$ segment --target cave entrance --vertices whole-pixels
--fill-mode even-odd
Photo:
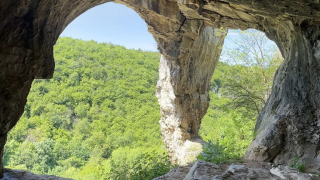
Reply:
[[[258,115],[260,114],[271,92],[271,89],[276,71],[283,61],[281,54],[274,42],[268,39],[264,33],[253,29],[249,29],[244,31],[236,30],[229,30],[225,40],[219,62],[216,68],[210,83],[210,105],[205,116],[203,117],[199,134],[204,140],[213,142],[212,147],[216,149],[216,155],[219,155],[215,161],[223,161],[222,157],[231,159],[242,158],[250,143],[255,137],[254,130]]]
[[[156,44],[152,37],[147,31],[147,26],[137,13],[121,4],[107,3],[91,9],[74,20],[64,31],[54,46],[55,72],[53,78],[49,80],[35,80],[32,85],[24,112],[18,124],[9,132],[4,154],[4,166],[13,169],[23,169],[38,174],[50,174],[77,179],[90,179],[94,176],[98,179],[105,179],[98,172],[106,173],[110,168],[110,159],[126,163],[133,161],[142,153],[154,151],[153,155],[165,153],[165,149],[161,137],[160,128],[158,122],[160,118],[158,101],[154,95],[159,74],[158,71],[160,55],[156,50]],[[104,24],[108,24],[108,28]]]
[[[262,31],[278,45],[284,60],[276,74],[271,94],[259,117],[255,128],[257,135],[248,150],[245,157],[251,160],[272,162],[278,164],[288,164],[291,158],[297,157],[306,164],[306,168],[315,170],[320,161],[316,158],[319,150],[319,109],[320,105],[319,94],[320,90],[319,81],[320,74],[319,59],[319,2],[298,2],[284,1],[278,4],[271,1],[176,1],[160,0],[156,2],[151,0],[132,1],[128,0],[114,0],[114,2],[123,4],[137,12],[146,23],[149,31],[153,36],[161,53],[159,77],[156,94],[159,101],[161,116],[160,123],[162,139],[174,161],[185,159],[182,152],[189,139],[199,139],[198,134],[201,120],[207,111],[209,103],[210,80],[220,56],[225,34],[221,34],[218,28],[243,29],[255,28]],[[0,78],[1,83],[0,110],[0,155],[2,155],[8,132],[15,126],[24,111],[29,90],[34,79],[44,79],[52,77],[54,70],[53,47],[59,36],[68,24],[87,10],[110,0],[102,0],[83,1],[79,0],[67,1],[47,1],[43,0],[20,3],[13,1],[7,1],[0,4],[1,34],[0,40],[2,72]],[[0,177],[3,176],[3,168],[1,160],[0,165]]]

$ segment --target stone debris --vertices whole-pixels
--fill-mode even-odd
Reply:
[[[184,179],[185,180],[206,180],[211,180],[216,174],[220,174],[223,173],[222,169],[217,165],[200,160],[193,165]]]
[[[240,165],[232,164],[228,169],[226,172],[221,175],[219,175],[215,176],[212,180],[237,180],[235,179],[244,180],[250,180],[254,179],[261,180],[282,180],[282,178],[273,174],[268,170],[267,169],[255,168],[250,168],[243,165]]]
[[[291,168],[287,166],[277,166],[279,167],[275,167],[270,170],[271,173],[280,177],[283,179],[301,180],[320,180],[320,176],[319,176],[316,174],[306,173],[302,173],[293,168]]]
[[[320,176],[317,174],[305,173],[299,172],[295,169],[285,166],[272,167],[271,166],[261,166],[259,162],[248,164],[232,164],[227,168],[226,164],[217,165],[207,162],[199,160],[193,164],[186,166],[173,169],[167,174],[152,180],[320,180]]]

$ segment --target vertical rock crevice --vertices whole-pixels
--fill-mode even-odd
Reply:
[[[263,110],[259,116],[255,129],[257,135],[247,151],[244,158],[257,161],[271,161],[277,164],[288,164],[292,162],[293,158],[298,157],[301,162],[311,171],[317,170],[314,168],[319,166],[318,152],[320,127],[320,71],[320,58],[318,55],[320,51],[319,45],[320,39],[320,33],[319,26],[312,26],[311,22],[302,22],[299,26],[295,25],[291,22],[283,22],[281,24],[267,28],[266,33],[268,37],[276,42],[280,49],[284,57],[284,61],[277,71],[272,89],[272,92]],[[303,25],[307,23],[308,26]]]
[[[225,36],[218,30],[210,27],[206,27],[201,30],[199,37],[195,40],[188,37],[182,37],[182,41],[172,43],[174,45],[162,52],[159,69],[159,80],[157,86],[157,97],[160,105],[162,117],[160,123],[163,140],[168,149],[169,154],[172,158],[172,161],[182,165],[186,164],[194,159],[202,150],[202,140],[198,133],[201,123],[201,119],[205,114],[209,105],[209,93],[210,81],[220,55]]]

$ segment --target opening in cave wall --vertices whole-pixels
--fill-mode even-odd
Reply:
[[[154,89],[158,74],[158,53],[129,50],[113,44],[99,43],[93,41],[87,42],[70,38],[61,38],[55,47],[56,71],[53,80],[35,80],[26,108],[25,113],[16,128],[10,134],[5,156],[5,165],[33,171],[37,173],[46,173],[50,172],[60,176],[71,177],[77,172],[84,171],[92,159],[106,169],[109,166],[100,164],[107,163],[111,156],[119,158],[127,157],[133,160],[138,151],[142,151],[140,147],[149,147],[148,151],[153,151],[156,144],[156,150],[164,153],[165,149],[161,141],[158,123],[159,115],[157,102],[154,96]],[[267,97],[259,97],[262,91],[271,87],[274,72],[281,62],[272,43],[263,35],[252,29],[243,33],[232,31],[225,42],[221,60],[211,81],[211,105],[202,122],[200,133],[204,140],[218,142],[223,146],[234,145],[226,148],[230,158],[242,156],[253,136],[252,129],[255,123],[257,114]],[[24,158],[36,159],[41,157],[37,155],[43,148],[47,148],[49,159],[41,163],[49,165],[42,167],[34,167],[23,163],[29,161]],[[259,43],[255,50],[261,54],[248,53],[248,46],[244,46],[241,37],[251,38],[251,43]],[[238,98],[246,95],[251,89],[256,101]],[[19,149],[31,148],[29,155],[25,157]],[[68,175],[61,174],[65,164],[75,169],[67,169]],[[235,85],[249,84],[251,88],[242,90]],[[131,102],[121,98],[136,99],[140,100]],[[59,87],[63,86],[67,92],[59,91]],[[13,150],[7,150],[13,147],[14,141],[18,142]],[[119,61],[123,54],[127,61]],[[137,67],[141,65],[146,65],[146,70]],[[50,87],[51,81],[59,86]],[[140,126],[139,120],[143,119],[144,126]],[[151,127],[150,134],[143,131]],[[62,159],[55,159],[57,155],[63,155]],[[131,85],[128,81],[132,83],[139,81],[138,85]],[[137,87],[136,92],[127,87]],[[96,80],[103,80],[98,83],[91,83]],[[137,55],[136,59],[126,59]],[[75,144],[74,139],[82,141]],[[66,138],[68,142],[59,142]],[[14,156],[24,157],[18,160]],[[99,158],[106,159],[106,162],[99,160]],[[153,75],[149,75],[150,67]],[[266,87],[263,89],[255,89],[258,87]],[[56,144],[62,149],[57,150]],[[236,43],[242,44],[237,48]],[[242,131],[235,131],[238,127]],[[68,66],[67,72],[63,69]],[[99,52],[98,56],[92,54]],[[128,120],[134,124],[129,125]],[[77,153],[71,153],[67,151],[74,151]],[[261,69],[266,73],[261,74]],[[254,81],[251,77],[257,77]],[[72,86],[72,90],[66,89]],[[230,109],[236,110],[230,113]],[[138,99],[140,94],[142,100]],[[121,83],[116,85],[111,83]],[[32,93],[37,93],[34,97]],[[141,103],[146,105],[141,107]],[[148,121],[152,119],[152,124]],[[22,132],[20,128],[25,128]],[[62,148],[67,145],[67,149]],[[33,157],[33,153],[38,157]]]
[[[205,116],[203,117],[199,134],[206,141],[212,141],[216,149],[219,145],[222,148],[216,153],[224,153],[225,159],[242,158],[251,142],[255,137],[254,128],[259,114],[263,108],[270,94],[276,70],[278,69],[283,60],[282,56],[275,43],[267,38],[264,33],[253,29],[244,31],[236,30],[229,30],[228,34],[225,40],[222,53],[220,59],[210,83],[210,105]]]
[[[240,29],[256,28],[267,33],[269,37],[277,43],[285,60],[277,72],[270,97],[258,119],[255,130],[258,134],[246,153],[246,159],[258,161],[266,161],[278,164],[288,164],[291,158],[299,157],[308,169],[317,167],[319,163],[318,155],[319,113],[319,95],[318,38],[319,31],[317,3],[301,2],[298,9],[291,1],[280,3],[261,1],[255,3],[227,1],[225,2],[215,1],[203,3],[194,1],[170,1],[162,0],[158,3],[153,3],[149,0],[134,1],[124,0],[116,0],[137,11],[148,24],[149,31],[154,36],[162,55],[161,61],[167,75],[156,89],[160,91],[170,86],[174,93],[169,98],[176,109],[161,108],[163,126],[161,127],[165,144],[173,150],[182,145],[186,139],[197,136],[201,118],[206,112],[209,105],[208,93],[210,84],[208,78],[213,73],[220,51],[208,39],[215,39],[221,45],[224,38],[213,37],[208,34],[215,34],[215,29],[208,27],[242,28]],[[1,92],[1,114],[0,155],[3,155],[3,148],[6,143],[7,133],[15,126],[23,112],[31,85],[34,79],[51,78],[54,71],[53,46],[63,29],[75,18],[90,8],[111,0],[81,1],[47,1],[30,1],[22,3],[8,1],[1,3],[2,10],[0,14],[3,24],[1,31],[1,47],[3,60],[1,63],[4,70],[1,77],[3,94]],[[264,96],[259,100],[264,101],[270,93],[264,90]],[[0,165],[0,177],[3,176],[2,160]],[[260,107],[255,103],[252,107],[258,112]],[[243,100],[236,104],[246,105]],[[175,138],[175,142],[171,144],[171,137]],[[46,93],[47,89],[42,89],[42,93]],[[228,91],[228,98],[233,96]],[[236,76],[233,80],[240,79]],[[222,89],[214,90],[218,92]],[[221,9],[216,7],[225,7]]]
[[[4,155],[4,166],[8,168],[28,170],[37,174],[49,174],[78,179],[99,179],[103,178],[100,171],[106,176],[111,167],[111,161],[133,163],[141,154],[151,152],[156,156],[166,152],[162,141],[158,122],[160,118],[158,101],[154,94],[158,77],[158,71],[160,55],[156,50],[156,44],[152,37],[147,31],[147,26],[137,13],[123,5],[107,3],[88,11],[73,21],[64,31],[54,47],[55,71],[53,78],[49,80],[35,80],[32,85],[25,111],[17,125],[9,133]]]

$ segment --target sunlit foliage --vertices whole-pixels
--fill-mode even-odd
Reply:
[[[24,113],[19,122],[9,134],[4,156],[4,166],[16,169],[24,169],[40,174],[52,174],[63,177],[88,180],[111,179],[151,179],[166,172],[172,167],[168,160],[165,147],[162,142],[159,123],[160,116],[158,103],[155,95],[160,55],[155,52],[149,52],[138,50],[129,50],[121,46],[91,41],[76,40],[71,38],[60,38],[54,48],[55,61],[56,65],[53,79],[47,80],[35,80],[32,87]],[[227,51],[229,62],[219,62],[211,82],[210,91],[211,102],[207,115],[203,118],[200,133],[204,140],[213,142],[207,146],[207,154],[202,154],[203,158],[216,163],[230,159],[241,158],[254,136],[253,130],[257,116],[263,106],[271,87],[275,70],[282,60],[272,61],[266,56],[263,63],[255,62],[254,56],[247,53],[247,46],[241,46],[237,49],[231,49]],[[263,58],[258,54],[255,58]],[[274,53],[273,49],[267,49]]]

